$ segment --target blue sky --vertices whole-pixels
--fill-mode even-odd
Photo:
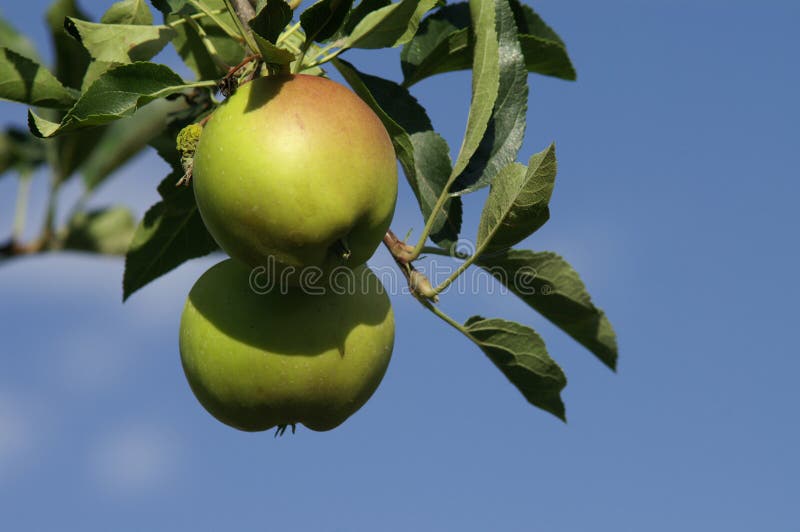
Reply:
[[[567,373],[567,426],[529,405],[475,347],[424,311],[406,295],[392,297],[398,324],[394,357],[381,387],[363,409],[335,431],[273,438],[271,433],[243,434],[213,421],[195,401],[182,375],[177,347],[178,322],[184,299],[195,279],[220,257],[192,261],[121,303],[122,261],[73,255],[34,257],[0,266],[0,530],[255,530],[546,530],[550,531],[793,530],[800,480],[796,330],[800,259],[797,218],[800,105],[797,100],[800,3],[784,1],[603,1],[532,3],[565,40],[580,76],[576,84],[532,76],[524,158],[556,140],[560,167],[548,224],[524,243],[527,248],[558,251],[575,266],[616,327],[620,343],[619,372],[613,375],[589,354],[510,295],[444,296],[442,308],[462,320],[476,313],[520,321],[536,328]],[[457,72],[422,82],[413,89],[452,148],[460,145],[469,97],[469,75]],[[154,154],[138,157],[102,190],[95,204],[124,200],[140,215],[156,198],[155,187],[167,170]],[[2,13],[49,54],[42,17],[45,1],[5,4]],[[365,71],[399,80],[397,51],[375,54],[347,53]],[[398,234],[423,225],[408,187],[402,187],[394,228]],[[0,179],[0,229],[10,228],[14,181]],[[24,122],[25,107],[0,101],[0,122]],[[466,235],[474,234],[483,194],[467,200]],[[31,219],[40,219],[44,176],[38,176]],[[370,262],[385,266],[391,261],[381,249]],[[105,3],[84,1],[92,13],[102,13]],[[67,201],[79,192],[74,185],[64,192]]]

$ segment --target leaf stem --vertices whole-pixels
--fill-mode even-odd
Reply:
[[[319,60],[316,60],[309,64],[302,68],[304,69],[308,69],[316,67],[321,65],[335,58],[340,54],[348,48],[339,48],[339,49],[331,53]],[[324,53],[325,49],[323,49],[317,57],[323,53]],[[329,49],[333,46],[330,46],[326,49]]]
[[[25,171],[19,175],[19,183],[15,206],[15,210],[12,229],[12,241],[19,241],[22,237],[24,230],[27,215],[27,211],[31,181],[31,176],[29,172]]]
[[[296,32],[300,28],[301,24],[298,20],[298,22],[294,24],[286,30],[278,37],[276,41],[276,45],[280,45],[284,40],[288,38]]]
[[[299,72],[303,69],[302,65],[305,58],[306,54],[312,43],[312,42],[307,40],[300,46],[300,54],[295,63],[292,69],[292,73],[295,74]]]
[[[243,38],[236,30],[232,28],[222,19],[218,15],[226,13],[226,9],[218,10],[212,10],[197,0],[188,0],[188,3],[208,17],[212,19],[228,36],[240,42],[246,42]]]
[[[449,190],[456,178],[456,175],[451,175],[441,193],[431,212],[431,214],[426,222],[417,244],[414,248],[413,257],[415,260],[421,253],[429,236],[435,222],[438,216],[449,196]],[[441,213],[442,215],[446,217],[446,213]]]
[[[427,301],[420,301],[421,304],[438,317],[473,341],[475,340],[464,326],[441,310],[441,309]]]
[[[196,31],[206,49],[217,67],[226,72],[230,67],[221,58],[214,44],[210,40],[204,28],[198,24],[195,20],[191,18],[187,15],[183,15],[183,18],[190,27]]]
[[[199,20],[208,17],[213,13],[213,15],[225,14],[228,11],[224,8],[216,10],[212,10],[208,13],[204,12],[188,15],[188,18],[195,20]],[[182,25],[186,23],[185,17],[183,17],[170,22],[166,22],[165,25],[173,29],[178,26]],[[237,34],[236,39],[241,39]]]

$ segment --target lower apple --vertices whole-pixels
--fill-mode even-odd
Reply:
[[[333,429],[362,407],[379,385],[389,364],[394,340],[394,320],[390,301],[379,279],[365,265],[346,271],[346,280],[310,290],[295,286],[272,289],[263,294],[253,282],[250,268],[230,258],[214,266],[202,275],[191,290],[182,315],[180,330],[180,349],[183,368],[191,388],[200,403],[219,421],[243,431],[257,431],[300,424],[318,432]]]

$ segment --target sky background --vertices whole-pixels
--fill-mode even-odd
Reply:
[[[800,445],[797,330],[800,262],[797,232],[800,62],[800,2],[709,0],[566,2],[545,0],[531,3],[566,42],[580,79],[574,83],[531,75],[527,135],[520,154],[522,160],[556,140],[560,166],[548,224],[520,246],[562,253],[582,275],[596,303],[606,310],[620,337],[619,371],[614,375],[580,346],[510,295],[447,295],[441,307],[462,321],[474,314],[517,320],[538,330],[570,379],[564,394],[569,424],[530,406],[476,347],[402,294],[393,297],[398,333],[393,359],[383,383],[368,404],[336,430],[320,434],[299,427],[296,435],[239,432],[214,421],[194,399],[181,371],[177,342],[179,315],[191,285],[219,256],[189,262],[121,303],[122,260],[66,254],[28,258],[0,265],[0,530],[290,530],[375,531],[440,530],[799,531]],[[460,145],[469,101],[469,74],[457,72],[421,82],[413,90],[454,150]],[[124,201],[140,216],[157,197],[155,187],[168,169],[152,152],[139,156],[101,190],[93,205]],[[3,15],[34,40],[43,56],[52,58],[43,21],[46,1],[3,2]],[[348,52],[345,56],[366,72],[400,80],[398,50],[373,54]],[[424,225],[408,186],[402,186],[393,228],[400,234]],[[0,237],[10,231],[16,180],[0,179]],[[484,194],[467,200],[464,236],[474,236]],[[34,189],[29,236],[38,227],[46,178],[38,175]],[[0,101],[0,124],[24,123],[26,107]],[[109,3],[83,1],[82,5],[97,18]],[[77,180],[63,192],[66,206],[80,192]],[[387,266],[391,260],[381,248],[370,263]],[[161,59],[177,68],[174,54]]]

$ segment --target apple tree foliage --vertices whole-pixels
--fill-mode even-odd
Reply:
[[[199,217],[191,187],[175,187],[184,172],[175,140],[179,130],[208,116],[239,75],[290,71],[321,75],[334,68],[383,121],[426,223],[416,245],[400,241],[390,231],[385,242],[421,304],[475,343],[530,403],[565,420],[561,391],[566,386],[566,375],[548,353],[543,340],[532,328],[500,318],[473,316],[462,324],[447,316],[436,304],[439,294],[468,267],[482,268],[614,370],[617,358],[616,336],[604,312],[593,304],[579,276],[563,258],[552,252],[514,248],[546,222],[557,166],[553,144],[518,163],[525,127],[529,72],[573,81],[576,75],[563,41],[530,7],[517,0],[472,0],[446,3],[442,0],[320,0],[300,12],[295,0],[152,0],[152,7],[141,0],[124,0],[113,3],[98,21],[91,21],[74,0],[56,0],[46,13],[56,64],[46,66],[32,43],[0,15],[0,98],[29,105],[28,130],[11,126],[0,132],[0,176],[15,175],[20,185],[11,237],[0,245],[0,260],[47,251],[69,250],[125,256],[123,299],[184,262],[219,249]],[[134,155],[151,145],[174,170],[157,186],[161,199],[137,222],[123,205],[88,210],[86,199]],[[472,70],[472,96],[463,140],[454,162],[447,142],[434,129],[424,107],[411,95],[414,85],[425,78],[457,70]],[[30,180],[40,166],[50,169],[49,200],[41,234],[31,242],[20,241]],[[366,73],[345,59],[348,49],[398,48],[403,80],[388,80]],[[466,257],[453,252],[462,230],[462,196],[490,186],[478,227],[475,251]],[[455,256],[462,261],[452,277],[434,288],[413,268],[421,254]],[[70,179],[82,179],[84,192],[61,228],[56,215],[60,187]],[[167,45],[172,45],[195,77],[185,80],[167,66],[150,61]]]

